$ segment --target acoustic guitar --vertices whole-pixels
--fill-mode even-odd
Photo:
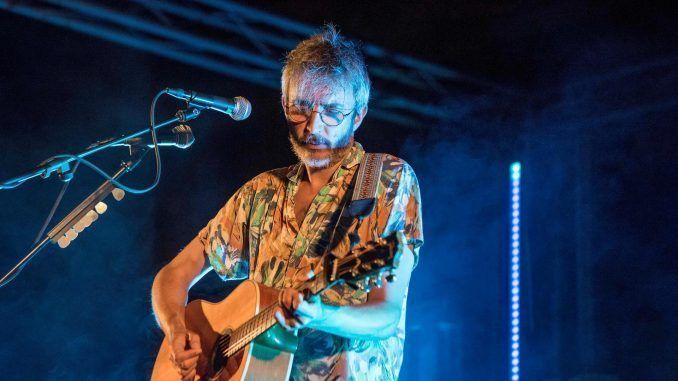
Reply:
[[[253,281],[245,280],[229,296],[217,304],[201,300],[192,301],[186,306],[185,315],[187,329],[200,334],[202,350],[198,363],[196,380],[288,380],[293,359],[298,343],[298,338],[280,326],[274,316],[277,307],[280,290],[264,286]],[[314,277],[295,287],[307,297],[319,294],[332,287],[343,283],[368,291],[373,286],[380,287],[383,275],[391,283],[395,278],[391,271],[398,267],[405,239],[401,231],[387,237],[355,248],[345,256],[340,257],[330,254],[324,257]],[[170,360],[169,344],[166,337],[162,343],[154,366],[151,381],[180,380],[180,376]]]

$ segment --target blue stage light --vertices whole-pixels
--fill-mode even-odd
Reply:
[[[520,360],[519,344],[520,338],[519,332],[520,322],[520,287],[520,199],[520,191],[521,165],[518,161],[510,165],[511,193],[511,233],[510,237],[511,241],[510,259],[511,279],[511,294],[510,333],[511,346],[510,361],[510,380],[515,381],[519,381],[520,377],[520,370],[519,366]]]

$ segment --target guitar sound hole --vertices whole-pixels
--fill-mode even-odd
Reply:
[[[208,379],[219,377],[219,379],[225,379],[236,373],[242,361],[244,352],[242,349],[229,357],[224,354],[229,346],[231,338],[231,331],[228,331],[218,337],[215,345],[211,360],[211,366],[208,372]]]
[[[210,377],[213,377],[219,374],[227,363],[228,357],[223,354],[229,346],[231,337],[230,336],[230,331],[228,331],[218,337],[212,354],[211,363],[211,368],[209,374]]]

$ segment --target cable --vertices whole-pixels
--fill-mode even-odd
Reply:
[[[51,221],[70,183],[70,181],[65,181],[48,215],[36,237],[33,243],[33,247],[39,242],[47,227]],[[71,173],[73,176],[77,170],[79,163],[76,162]]]
[[[116,186],[124,191],[135,194],[140,194],[145,193],[155,188],[159,183],[161,175],[161,161],[155,128],[155,109],[158,99],[167,91],[163,90],[156,94],[152,102],[150,110],[150,132],[152,139],[155,156],[156,166],[156,175],[153,183],[148,187],[141,189],[132,188],[124,185],[113,178],[93,163],[83,158],[71,154],[55,155],[47,160],[62,158],[70,158],[76,161],[72,171],[73,174],[77,170],[79,163],[86,165]],[[70,181],[64,183],[57,198],[54,203],[33,244],[33,248],[37,244],[53,217],[56,210],[61,202],[70,182]],[[0,288],[8,284],[17,277],[28,262],[26,262],[16,269],[11,276],[0,283]],[[6,187],[12,188],[17,186],[24,182],[19,182]]]
[[[67,154],[56,155],[51,157],[47,161],[54,159],[71,159],[76,161],[85,165],[109,181],[117,187],[127,192],[134,194],[142,194],[148,192],[156,187],[159,183],[161,175],[161,161],[155,129],[155,109],[158,98],[164,94],[165,94],[165,90],[161,90],[153,99],[150,111],[150,132],[152,139],[156,165],[156,173],[154,181],[149,187],[139,189],[127,186],[114,179],[95,164],[88,160],[75,155]]]

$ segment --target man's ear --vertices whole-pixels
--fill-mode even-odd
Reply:
[[[361,111],[357,112],[356,113],[354,120],[353,132],[355,132],[361,124],[366,114],[367,114],[368,108],[366,105]]]

